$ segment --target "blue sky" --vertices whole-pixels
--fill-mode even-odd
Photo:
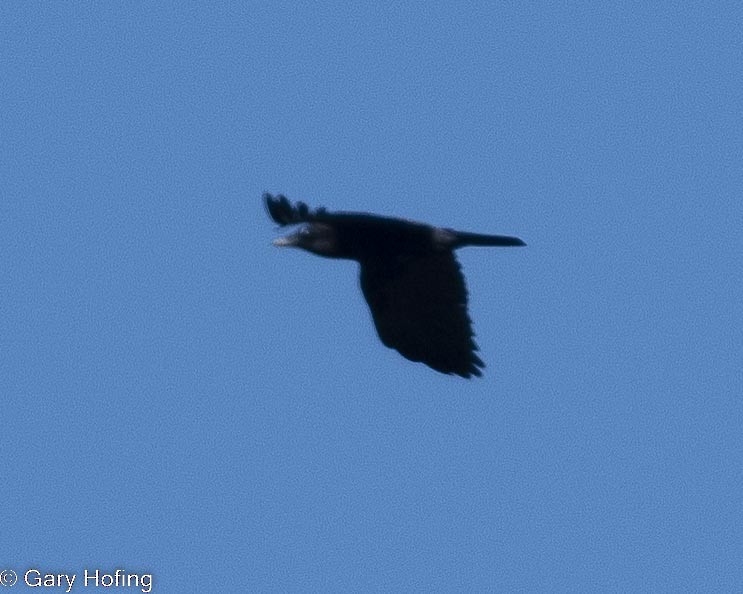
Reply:
[[[0,248],[4,264],[0,324],[4,519],[0,569],[77,573],[94,568],[153,574],[153,592],[320,591],[733,591],[743,585],[743,388],[742,359],[743,153],[741,8],[735,3],[440,3],[219,3],[22,3],[0,6],[2,73]],[[266,190],[337,210],[363,210],[472,231],[519,235],[528,248],[461,250],[473,319],[486,369],[484,378],[468,381],[436,373],[380,345],[358,285],[356,265],[272,247],[276,231],[259,198]]]

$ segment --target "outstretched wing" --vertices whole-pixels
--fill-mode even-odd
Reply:
[[[394,262],[361,262],[361,288],[370,308],[379,337],[385,345],[398,351],[409,360],[421,362],[442,373],[459,375],[466,378],[482,375],[483,361],[476,355],[477,347],[467,311],[467,292],[463,275],[454,254],[448,250],[417,256],[407,256]]]
[[[309,207],[303,202],[297,202],[294,207],[285,196],[281,194],[274,196],[269,193],[264,193],[263,197],[269,214],[274,221],[281,226],[293,225],[302,223],[315,221],[322,218],[326,212],[324,208],[319,208],[314,211],[310,211]]]

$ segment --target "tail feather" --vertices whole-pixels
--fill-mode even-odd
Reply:
[[[456,232],[455,247],[474,246],[526,246],[525,242],[519,238],[511,236],[482,234],[463,232]]]

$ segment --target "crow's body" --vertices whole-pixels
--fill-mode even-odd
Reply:
[[[359,262],[361,287],[372,314],[379,337],[386,346],[397,350],[408,359],[422,362],[440,372],[465,377],[480,376],[485,363],[478,357],[467,309],[467,293],[464,278],[454,254],[455,249],[469,245],[490,246],[517,246],[526,245],[516,237],[465,233],[400,219],[359,213],[330,213],[323,209],[312,211],[302,202],[293,207],[285,197],[264,194],[266,205],[271,218],[281,226],[305,224],[298,232],[275,241],[276,245],[298,247],[325,257],[355,260]]]

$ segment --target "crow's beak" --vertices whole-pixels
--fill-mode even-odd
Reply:
[[[290,247],[298,245],[298,234],[293,234],[291,235],[277,238],[272,242],[274,246],[281,247]]]

